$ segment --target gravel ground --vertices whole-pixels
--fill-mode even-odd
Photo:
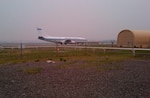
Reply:
[[[108,66],[121,65],[121,68],[116,70],[108,70],[100,71],[96,70],[96,67],[84,68],[69,67],[67,68],[60,68],[56,67],[62,62],[60,62],[53,64],[48,63],[44,62],[36,62],[21,64],[5,65],[1,65],[0,68],[0,98],[150,98],[150,60],[129,60],[123,62],[104,65],[104,66]],[[32,68],[34,67],[40,67],[44,69],[39,73],[33,74],[29,74],[20,70],[28,68]],[[76,64],[81,64],[78,62],[76,62]]]

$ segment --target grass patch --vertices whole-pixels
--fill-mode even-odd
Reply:
[[[35,60],[35,62],[40,62],[40,60]]]
[[[63,58],[60,58],[60,61],[66,62],[67,60]]]
[[[67,66],[71,62],[77,61],[85,62],[85,64],[79,64],[79,66],[98,66],[102,64],[108,63],[119,62],[127,59],[134,58],[132,55],[133,54],[128,53],[128,51],[112,51],[110,50],[105,52],[105,53],[100,49],[96,49],[94,52],[93,49],[75,49],[65,48],[64,52],[56,52],[54,48],[39,48],[37,49],[23,49],[22,53],[22,57],[20,57],[20,50],[18,49],[8,49],[0,50],[0,64],[9,64],[29,62],[36,62],[45,61],[49,58],[50,58],[57,62],[58,61],[64,62]]]

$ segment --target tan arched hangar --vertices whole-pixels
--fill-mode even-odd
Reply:
[[[120,47],[138,47],[142,48],[142,47],[146,48],[150,48],[150,31],[146,31],[136,30],[122,30],[118,35],[117,41],[117,45]]]

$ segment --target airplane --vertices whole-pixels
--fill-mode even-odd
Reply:
[[[75,37],[59,37],[49,36],[45,36],[42,35],[38,36],[38,39],[45,41],[52,42],[58,44],[58,43],[62,45],[73,44],[81,44],[79,43],[84,44],[85,44],[87,40],[85,39],[87,38]],[[41,28],[37,28],[37,30],[40,34],[40,32],[42,29]]]

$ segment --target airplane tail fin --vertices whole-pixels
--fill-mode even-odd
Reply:
[[[43,30],[41,28],[37,28],[38,34],[39,37],[44,36],[49,36],[45,33],[41,31]]]

